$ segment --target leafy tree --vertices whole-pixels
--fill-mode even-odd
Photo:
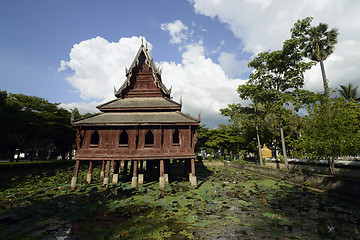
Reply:
[[[239,133],[239,129],[231,125],[227,125],[219,124],[218,129],[208,129],[205,125],[201,125],[198,130],[198,140],[194,150],[198,152],[203,150],[207,150],[207,152],[211,152],[215,153],[219,150],[223,153],[227,151],[230,152],[238,152],[241,147],[242,139]]]
[[[254,137],[254,133],[252,130],[255,128],[256,137],[257,141],[257,145],[259,160],[260,165],[263,166],[263,163],[261,153],[261,146],[259,128],[259,123],[258,116],[260,112],[258,111],[258,107],[256,107],[256,104],[253,104],[248,107],[244,107],[239,104],[229,104],[227,108],[223,109],[220,109],[221,114],[230,118],[229,120],[233,125],[237,127],[242,135],[243,145],[248,147],[246,150],[252,152],[252,145]],[[246,85],[240,85],[239,88],[246,87]],[[246,149],[243,147],[244,150]]]
[[[311,22],[314,18],[308,17],[297,21],[294,26],[291,30],[292,38],[298,40],[304,56],[309,58],[313,61],[319,62],[320,64],[323,80],[324,90],[325,96],[329,96],[329,89],[324,66],[324,62],[333,52],[334,46],[337,42],[338,31],[336,28],[328,29],[328,25],[320,22],[318,26],[311,26]]]
[[[289,101],[293,100],[292,96],[288,91],[302,87],[304,84],[304,78],[303,73],[313,65],[313,62],[302,62],[302,54],[298,47],[298,41],[294,39],[291,39],[284,42],[282,49],[277,51],[268,51],[259,53],[258,56],[248,63],[248,66],[254,68],[254,70],[250,75],[247,85],[253,86],[257,86],[257,91],[254,92],[252,96],[265,104],[267,108],[277,109],[279,118],[279,125],[283,154],[285,166],[287,164],[287,158],[284,133],[283,128],[282,113],[284,104]],[[250,94],[244,94],[243,98],[247,96],[250,97]]]
[[[358,86],[355,87],[354,88],[350,82],[348,86],[342,85],[339,86],[342,88],[338,90],[341,96],[345,98],[347,100],[353,99],[354,100],[357,102],[360,102],[360,98],[357,93]]]
[[[346,101],[344,98],[335,98],[330,100],[330,119],[328,116],[328,106],[322,104],[316,103],[308,108],[309,115],[305,119],[304,130],[300,142],[300,146],[309,157],[324,158],[328,160],[330,170],[333,175],[334,171],[334,158],[345,155],[354,155],[359,154],[360,144],[360,109],[353,100]]]
[[[35,156],[35,149],[39,144],[43,144],[44,152],[49,144],[54,143],[57,149],[61,154],[64,160],[65,155],[70,149],[74,140],[74,131],[70,124],[70,112],[62,108],[59,108],[59,103],[51,103],[43,98],[21,94],[8,94],[5,92],[1,92],[1,106],[3,114],[3,118],[0,119],[4,122],[5,130],[3,129],[4,142],[8,142],[8,144],[2,145],[1,152],[7,152],[7,157],[14,156],[14,152],[15,148],[23,150],[30,147],[32,150],[31,161]],[[2,101],[5,97],[7,102]],[[46,157],[44,153],[44,160]]]

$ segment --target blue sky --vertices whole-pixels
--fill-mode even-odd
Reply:
[[[54,102],[62,103],[65,108],[77,107],[83,112],[96,111],[95,106],[114,98],[113,87],[119,88],[125,79],[124,66],[130,66],[141,41],[139,36],[144,36],[148,42],[154,60],[163,70],[163,82],[169,88],[173,86],[173,98],[177,101],[183,96],[183,111],[195,116],[202,111],[202,123],[212,127],[227,120],[219,115],[219,109],[233,102],[239,102],[235,87],[245,82],[250,72],[245,64],[261,50],[277,50],[290,35],[289,30],[296,20],[309,16],[315,17],[313,23],[324,22],[339,29],[339,42],[333,55],[325,63],[330,86],[334,88],[341,84],[360,84],[358,64],[360,57],[360,17],[357,16],[360,9],[360,1],[316,1],[306,0],[302,1],[282,0],[277,1],[265,0],[183,0],[167,1],[163,0],[145,1],[140,0],[130,1],[93,1],[89,0],[63,1],[36,0],[32,1],[2,0],[0,4],[0,89],[10,92],[39,96]],[[320,69],[316,66],[306,74],[305,88],[322,91]]]

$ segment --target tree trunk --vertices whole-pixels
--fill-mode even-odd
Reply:
[[[286,168],[288,167],[288,163],[287,159],[286,148],[284,137],[284,135],[282,121],[281,107],[279,104],[279,123],[281,139],[282,147],[283,152],[284,164]],[[280,91],[279,87],[279,84],[277,84],[277,89],[278,95]]]
[[[287,158],[286,149],[284,137],[283,129],[281,121],[281,118],[280,121],[280,131],[281,135],[282,147],[283,153],[284,163],[287,168],[288,166],[288,162]]]
[[[261,148],[261,144],[260,140],[258,124],[257,109],[255,104],[254,102],[255,118],[255,124],[257,140],[258,150],[259,154],[259,158],[260,166],[264,166],[262,158]]]
[[[324,92],[325,96],[329,97],[327,96],[329,96],[329,91],[328,82],[326,76],[324,65],[323,61],[321,59],[320,63],[321,71],[323,80]]]
[[[331,176],[334,176],[335,171],[334,162],[334,158],[329,158],[328,160],[330,172]]]

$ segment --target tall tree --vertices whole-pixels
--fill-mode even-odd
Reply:
[[[308,17],[297,21],[294,26],[291,30],[292,38],[298,40],[304,56],[309,58],[312,60],[320,63],[321,70],[323,81],[324,88],[324,92],[325,96],[329,96],[329,89],[324,66],[324,62],[333,52],[334,46],[337,42],[338,30],[335,28],[329,29],[328,25],[320,22],[318,26],[311,26],[312,17]]]
[[[306,118],[300,146],[307,155],[318,159],[324,158],[328,160],[330,170],[331,174],[334,174],[334,159],[339,156],[350,155],[355,156],[359,154],[360,144],[360,109],[353,100],[347,101],[342,98],[334,98],[330,100],[330,119],[328,115],[328,106],[323,104],[315,103],[308,108],[309,115]]]
[[[12,115],[17,117],[10,124],[14,127],[8,132],[12,136],[19,135],[16,148],[32,148],[32,152],[31,159],[34,159],[35,155],[35,148],[41,143],[43,144],[44,152],[50,143],[54,143],[57,149],[64,159],[66,153],[70,150],[75,134],[74,130],[70,124],[70,112],[65,109],[59,107],[59,103],[51,103],[43,98],[21,94],[9,94],[7,97],[7,106],[13,110]],[[44,153],[44,159],[47,157]]]
[[[342,85],[339,86],[342,88],[338,90],[341,96],[345,98],[347,100],[353,99],[354,100],[357,102],[360,102],[360,97],[358,97],[358,93],[357,92],[358,86],[355,87],[354,88],[350,82],[348,86]]]
[[[313,62],[302,62],[302,54],[298,47],[299,42],[295,39],[291,39],[284,42],[282,49],[277,51],[268,51],[259,53],[258,56],[248,63],[248,66],[254,68],[254,71],[251,73],[247,84],[258,86],[259,91],[256,93],[256,97],[264,102],[267,107],[277,108],[279,119],[279,125],[284,162],[287,167],[287,158],[284,133],[283,129],[282,112],[283,105],[288,101],[291,100],[289,90],[300,88],[304,85],[304,78],[303,73],[313,65]]]
[[[259,105],[261,105],[261,100],[264,96],[259,96],[255,93],[259,92],[258,86],[250,84],[245,84],[247,85],[240,85],[237,90],[239,94],[240,98],[245,99],[243,100],[249,99],[254,103],[249,107],[251,108],[245,108],[241,109],[243,114],[250,114],[250,115],[254,121],[255,129],[256,133],[257,145],[259,160],[260,166],[264,166],[262,156],[261,150],[262,146],[261,141],[259,127],[259,119],[262,112],[260,111],[259,110]]]

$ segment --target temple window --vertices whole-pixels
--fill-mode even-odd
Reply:
[[[90,146],[91,147],[98,147],[99,143],[99,135],[98,131],[94,131],[91,137]]]
[[[123,130],[121,134],[120,133],[119,143],[119,147],[127,147],[128,145],[128,135],[126,131],[127,130]]]
[[[176,129],[173,133],[173,145],[176,146],[180,146],[180,138],[178,129]]]
[[[145,147],[153,147],[154,145],[154,139],[153,134],[151,130],[148,130],[148,131],[145,136]]]

